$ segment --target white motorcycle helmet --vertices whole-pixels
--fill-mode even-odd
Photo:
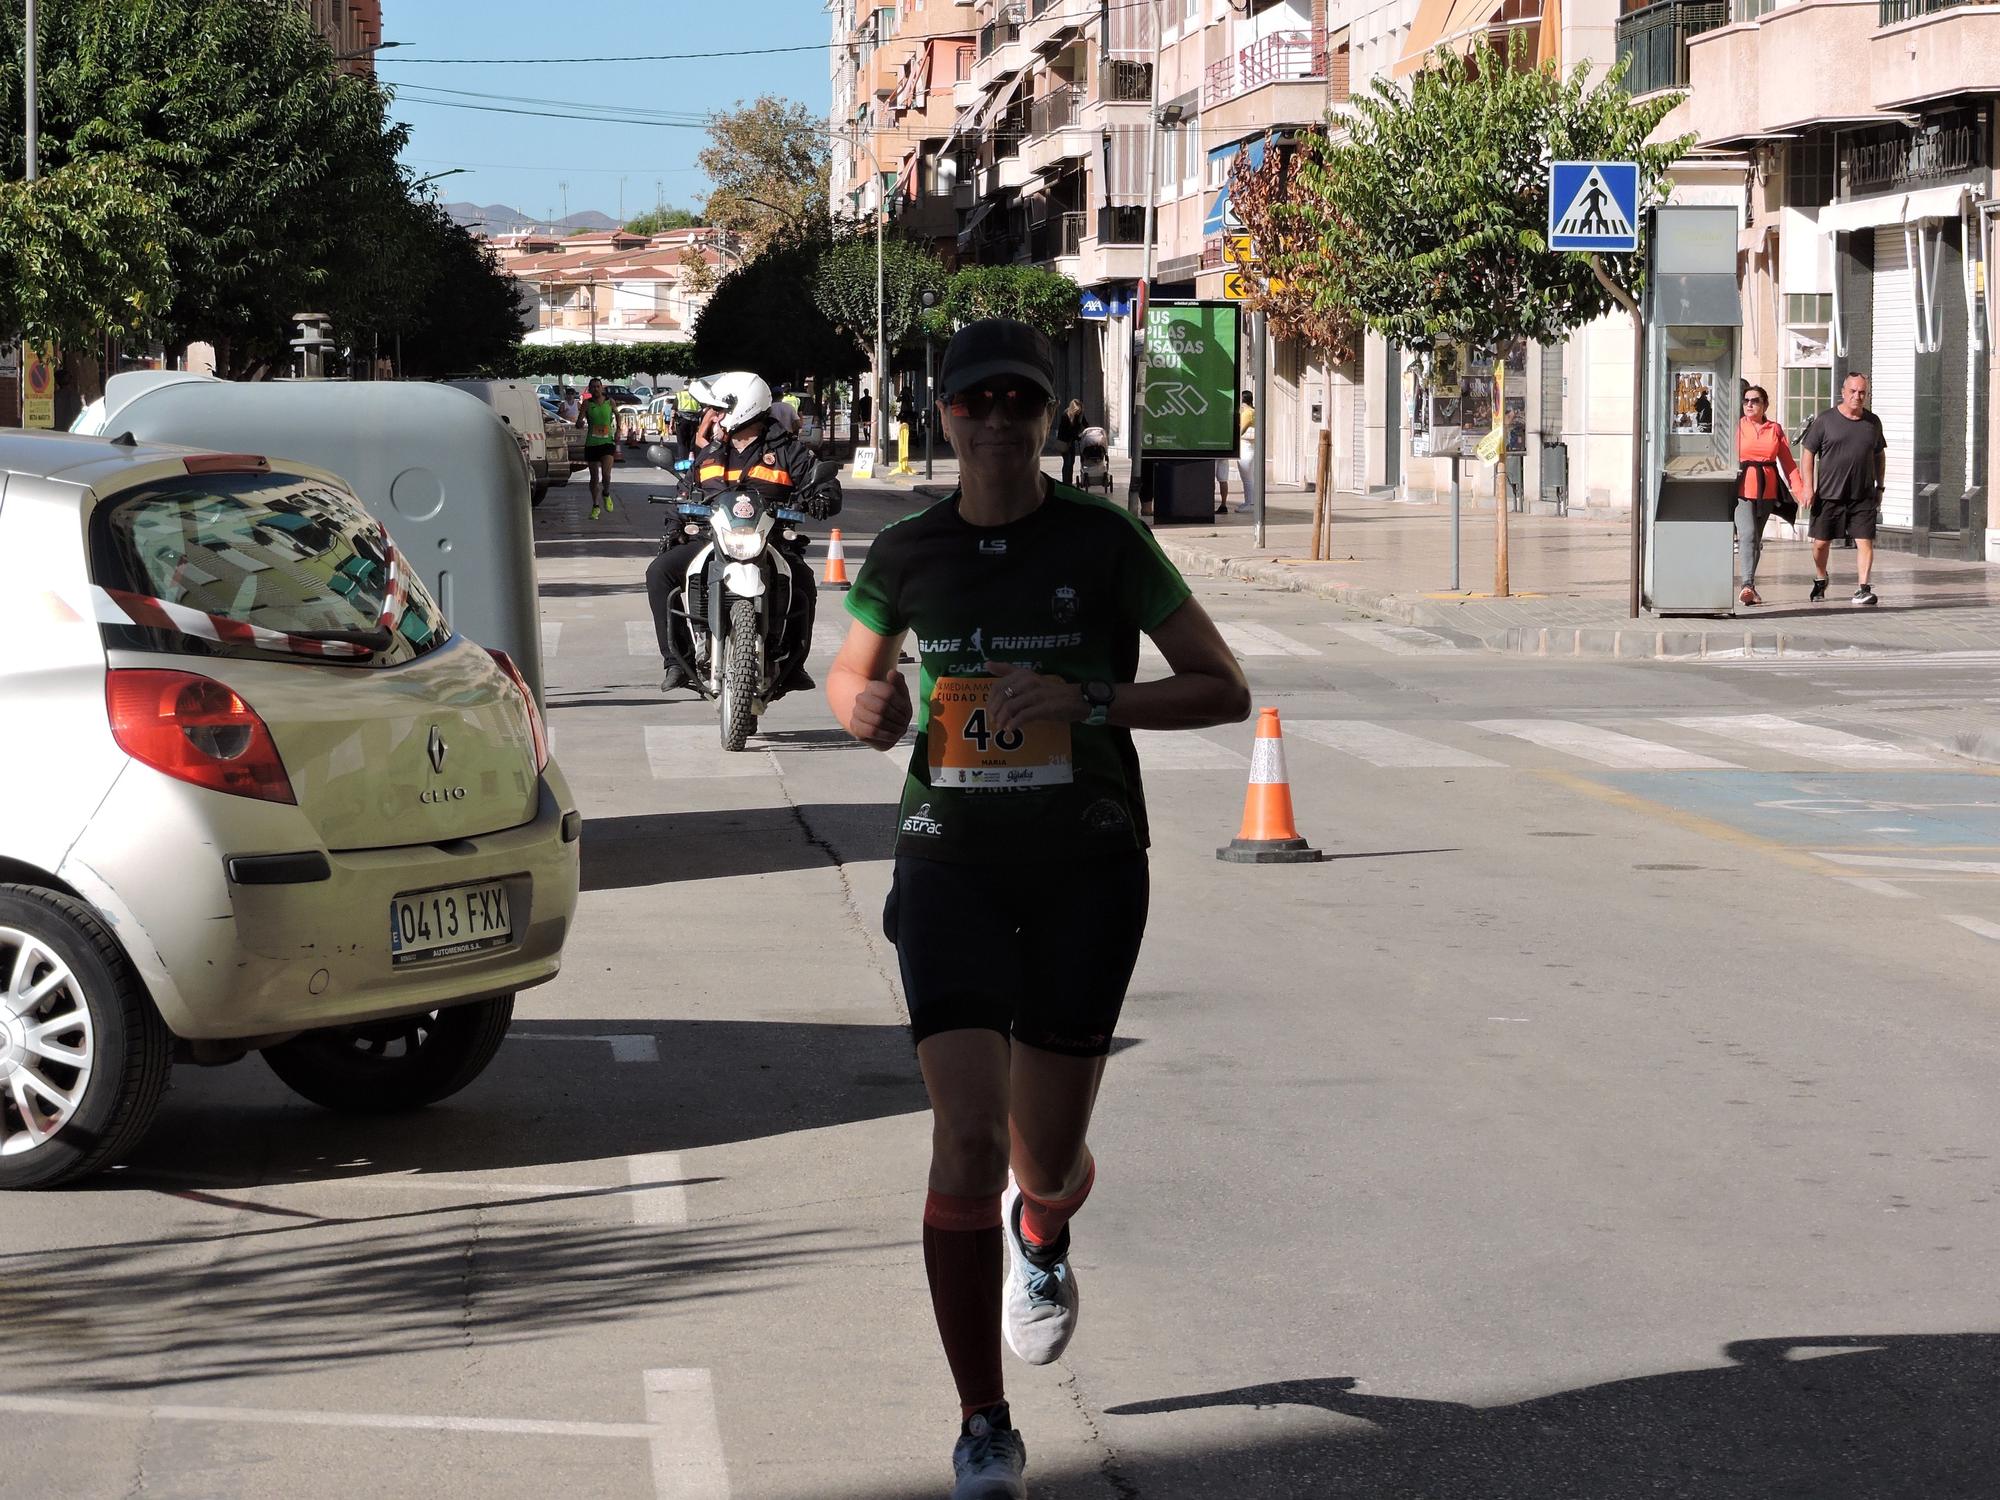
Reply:
[[[687,391],[701,407],[721,409],[728,404],[715,396],[712,382],[719,377],[713,376],[699,376],[690,379],[687,385]]]
[[[708,383],[710,392],[723,412],[719,424],[725,432],[732,433],[752,421],[769,413],[772,406],[772,393],[768,384],[761,378],[750,372],[734,371],[712,377]]]

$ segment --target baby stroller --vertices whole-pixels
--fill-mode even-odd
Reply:
[[[1079,436],[1078,461],[1078,486],[1086,490],[1100,486],[1107,496],[1112,492],[1113,482],[1108,456],[1109,436],[1101,425],[1084,428]]]

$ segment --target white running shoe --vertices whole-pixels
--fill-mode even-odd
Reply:
[[[1004,1236],[1008,1254],[1008,1274],[1003,1295],[1003,1326],[1007,1345],[1021,1360],[1034,1365],[1047,1365],[1061,1356],[1074,1334],[1080,1310],[1080,1290],[1069,1257],[1069,1233],[1067,1224],[1055,1246],[1031,1259],[1021,1231],[1022,1195],[1011,1174],[1002,1202]]]
[[[997,1409],[1000,1419],[1010,1425],[996,1426],[985,1411],[976,1413],[965,1422],[953,1452],[954,1484],[950,1500],[1026,1500],[1027,1492],[1023,1476],[1026,1460],[1025,1443],[1013,1428],[1004,1405]]]

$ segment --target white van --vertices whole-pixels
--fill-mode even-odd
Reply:
[[[522,449],[531,476],[532,502],[539,504],[552,483],[566,483],[569,473],[565,454],[561,473],[552,472],[545,425],[549,420],[532,383],[520,380],[484,380],[462,379],[442,383],[464,391],[490,406],[512,430]]]

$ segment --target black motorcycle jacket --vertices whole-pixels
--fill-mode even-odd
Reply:
[[[839,512],[842,498],[837,483],[811,484],[817,461],[813,451],[795,437],[768,423],[752,444],[739,450],[726,433],[698,452],[689,471],[693,494],[708,499],[741,489],[755,496],[767,506],[797,509],[820,520]]]

